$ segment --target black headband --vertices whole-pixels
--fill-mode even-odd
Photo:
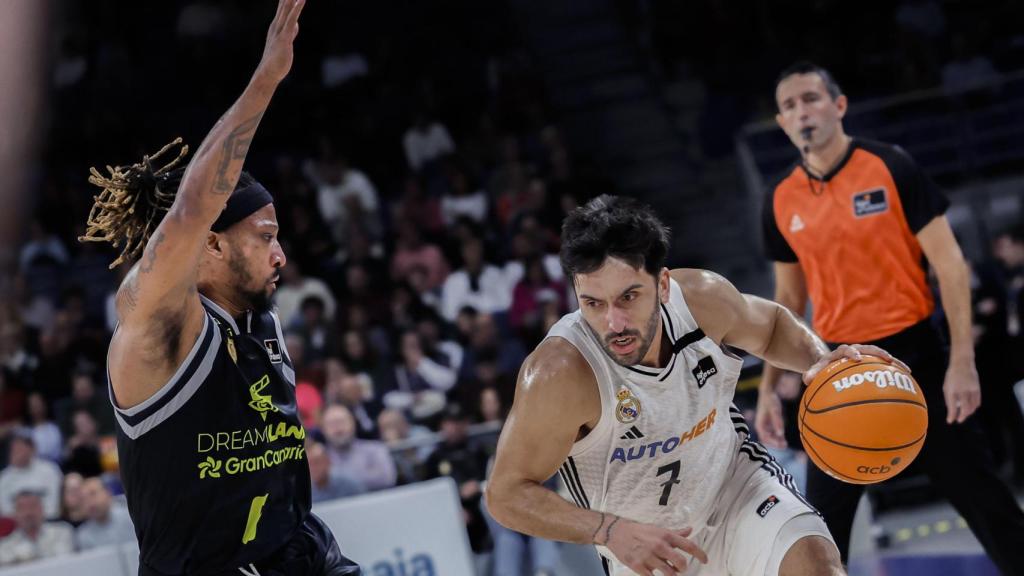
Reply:
[[[273,203],[273,198],[265,188],[257,182],[253,183],[245,188],[235,190],[229,198],[224,209],[210,229],[214,232],[221,232],[247,217],[263,207]]]

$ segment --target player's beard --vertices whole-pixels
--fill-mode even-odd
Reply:
[[[258,289],[254,288],[255,281],[243,258],[231,257],[228,263],[235,281],[235,291],[248,308],[258,313],[262,313],[270,310],[272,306],[270,284],[273,277],[269,279]]]
[[[606,354],[614,361],[623,366],[631,366],[641,362],[649,350],[655,337],[660,319],[659,315],[660,303],[656,301],[642,333],[638,330],[632,329],[617,333],[611,333],[601,337],[594,332]],[[634,337],[637,341],[637,348],[628,355],[623,356],[613,351],[611,347],[611,341],[625,336]]]

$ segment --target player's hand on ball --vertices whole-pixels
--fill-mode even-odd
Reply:
[[[663,576],[683,574],[692,560],[687,560],[683,552],[690,554],[692,558],[706,564],[708,560],[704,551],[688,538],[692,532],[692,527],[674,531],[660,527],[617,518],[609,531],[604,545],[611,550],[618,559],[633,571],[643,576],[653,576],[655,569]]]
[[[264,52],[259,67],[260,71],[276,82],[280,82],[288,73],[291,67],[293,58],[293,42],[298,32],[298,18],[305,4],[305,0],[279,0],[276,14],[268,30]]]
[[[901,361],[897,359],[881,348],[873,345],[866,345],[858,344],[848,345],[844,344],[818,359],[803,376],[804,385],[809,385],[817,374],[828,365],[835,361],[845,357],[855,361],[860,361],[863,354],[878,356],[887,362],[895,365],[909,374],[911,371],[909,367]]]

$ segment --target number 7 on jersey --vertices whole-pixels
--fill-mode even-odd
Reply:
[[[678,478],[680,473],[681,463],[677,460],[659,468],[656,475],[659,477],[670,472],[670,477],[666,481],[662,483],[663,491],[658,504],[663,506],[667,505],[672,487],[681,482]]]

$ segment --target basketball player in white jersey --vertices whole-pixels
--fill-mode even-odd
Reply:
[[[788,310],[770,301],[740,293],[725,279],[708,271],[664,268],[670,232],[648,208],[624,198],[602,196],[569,214],[563,226],[561,260],[579,299],[580,310],[562,318],[522,366],[513,407],[501,435],[493,474],[485,495],[493,518],[513,530],[548,539],[596,545],[609,574],[766,575],[844,575],[837,549],[822,519],[796,490],[790,477],[759,444],[749,440],[746,424],[731,402],[742,363],[726,346],[741,348],[776,365],[804,373],[805,383],[833,359],[871,353],[895,362],[886,352],[871,346],[845,346],[833,352]],[[575,506],[541,485],[558,470],[575,502]]]

